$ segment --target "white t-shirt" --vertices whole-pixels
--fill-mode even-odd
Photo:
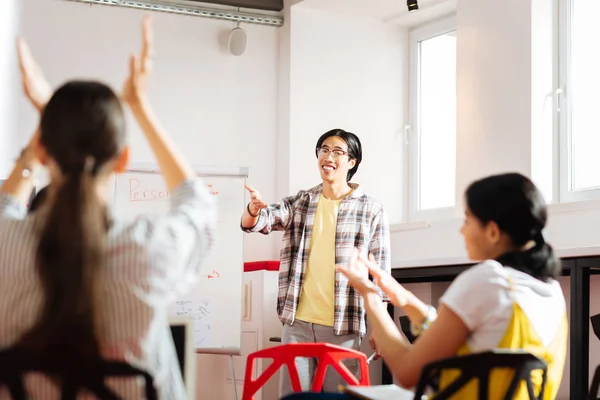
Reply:
[[[556,280],[550,280],[547,284],[523,272],[504,266],[493,260],[489,260],[470,268],[459,275],[440,299],[440,303],[452,309],[463,321],[471,332],[467,342],[472,353],[495,349],[505,334],[512,316],[514,301],[521,307],[544,345],[549,345],[554,338],[565,314],[566,304],[560,285]],[[513,296],[510,292],[509,275],[513,286]]]

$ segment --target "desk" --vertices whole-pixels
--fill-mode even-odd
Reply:
[[[556,253],[561,259],[563,267],[563,276],[570,276],[570,289],[571,293],[569,330],[570,336],[570,399],[587,399],[589,387],[589,325],[590,275],[600,273],[600,246],[566,249],[557,249]],[[445,282],[453,280],[457,275],[474,264],[465,258],[450,258],[446,259],[410,261],[395,263],[391,274],[399,283],[416,283]],[[382,374],[382,384],[392,384],[391,374],[384,364]],[[393,318],[393,306],[388,309]]]

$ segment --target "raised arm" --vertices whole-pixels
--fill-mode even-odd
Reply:
[[[0,189],[0,193],[3,193],[15,199],[22,205],[26,205],[30,197],[34,184],[34,177],[37,171],[40,167],[40,163],[36,152],[36,148],[39,135],[37,131],[18,156],[12,171],[9,176]],[[25,95],[36,109],[41,112],[47,103],[52,93],[50,86],[46,80],[40,67],[33,57],[28,45],[24,40],[19,38],[17,41],[17,50],[22,87]]]
[[[406,289],[392,277],[390,273],[382,268],[380,264],[371,253],[368,258],[356,250],[350,260],[350,265],[346,268],[337,268],[347,276],[350,272],[350,268],[367,269],[369,274],[373,276],[376,286],[374,287],[379,287],[394,306],[402,308],[413,324],[418,326],[422,325],[427,315],[429,307],[412,293]]]
[[[387,310],[375,290],[364,295],[366,312],[369,316],[372,332],[380,353],[389,368],[399,383],[406,388],[413,387],[417,383],[424,366],[438,360],[456,355],[460,347],[466,340],[469,334],[469,330],[461,319],[450,309],[442,305],[438,317],[429,330],[424,332],[414,345],[410,345],[406,339],[399,330],[387,312]]]
[[[33,57],[29,47],[25,40],[19,38],[17,41],[17,49],[22,88],[24,93],[34,107],[40,112],[42,111],[52,95],[53,91],[48,83],[40,66]]]
[[[268,234],[273,231],[279,231],[286,230],[289,226],[291,222],[294,210],[294,204],[297,196],[286,197],[280,202],[268,205],[263,201],[258,191],[247,184],[245,188],[249,191],[251,200],[244,210],[241,220],[241,228],[246,232],[259,232],[263,234]]]
[[[395,281],[390,275],[384,276],[380,269],[373,264],[367,267],[364,256],[352,257],[352,262],[347,266],[337,266],[338,270],[348,277],[350,283],[363,297],[373,336],[379,352],[399,383],[405,387],[411,387],[416,384],[422,369],[428,363],[456,354],[459,348],[466,340],[469,334],[469,330],[461,318],[448,307],[442,306],[438,318],[432,324],[431,328],[423,333],[419,339],[411,346],[399,330],[389,315],[386,307],[381,300],[377,287],[373,282],[369,281],[364,270],[368,268],[369,272],[379,271],[378,283],[382,289],[389,291],[391,302],[397,305],[405,304],[409,292],[396,283],[397,287],[389,282]],[[388,289],[395,287],[395,292]]]
[[[125,83],[123,91],[123,99],[127,103],[147,140],[153,152],[164,177],[167,188],[172,191],[194,175],[191,165],[183,156],[170,137],[161,125],[153,111],[147,96],[147,86],[152,67],[153,44],[151,20],[149,16],[143,19],[142,30],[142,46],[141,53],[136,56],[131,56],[129,66],[129,75]]]
[[[248,191],[250,196],[250,201],[247,205],[243,213],[241,223],[242,228],[246,229],[250,229],[257,225],[261,210],[268,207],[268,206],[262,199],[261,195],[256,189],[249,185],[245,185],[245,187]]]
[[[15,163],[13,168],[6,181],[0,186],[0,193],[7,195],[17,200],[24,211],[30,197],[34,186],[34,177],[41,166],[34,147],[37,143],[38,134],[36,132],[33,136],[28,145],[22,150]]]

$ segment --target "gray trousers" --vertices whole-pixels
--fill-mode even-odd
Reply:
[[[282,344],[297,343],[307,343],[324,342],[349,348],[359,350],[361,342],[361,338],[357,334],[343,335],[338,336],[334,335],[332,327],[315,324],[297,320],[292,325],[284,324],[282,335]],[[297,357],[296,364],[300,380],[302,391],[310,391],[316,367],[316,359],[312,358],[303,358]],[[336,371],[329,367],[327,370],[323,387],[323,392],[338,392],[338,386],[347,384]],[[280,371],[280,398],[293,392],[293,391],[287,367],[283,366]],[[359,365],[357,360],[345,360],[344,363],[355,376],[359,377]]]

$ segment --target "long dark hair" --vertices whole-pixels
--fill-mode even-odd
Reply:
[[[48,193],[48,186],[46,186],[33,195],[33,192],[32,195],[32,199],[30,200],[28,212],[34,212],[40,208],[44,203]]]
[[[558,277],[561,271],[560,261],[555,256],[552,248],[545,240],[542,232],[547,220],[547,211],[545,202],[541,193],[527,177],[517,173],[508,173],[488,177],[477,181],[471,184],[466,191],[465,196],[469,211],[484,224],[493,221],[498,225],[499,229],[508,235],[515,247],[520,248],[533,240],[534,246],[525,251],[515,251],[501,255],[497,260],[504,265],[520,270],[542,281]]]
[[[98,173],[105,170],[109,161],[116,159],[125,144],[125,124],[121,103],[113,91],[105,85],[94,82],[74,81],[64,85],[55,92],[44,110],[41,120],[41,144],[61,172],[60,182],[53,182],[53,195],[45,199],[46,214],[39,236],[36,263],[45,298],[43,308],[35,325],[20,339],[20,345],[31,349],[93,355],[100,353],[97,333],[100,325],[96,311],[99,272],[103,264],[107,229],[106,209],[97,192],[96,181]]]
[[[318,140],[315,151],[317,155],[319,149],[327,138],[335,136],[339,137],[346,142],[348,149],[348,154],[350,158],[356,160],[354,167],[348,171],[347,178],[347,182],[351,180],[351,179],[357,171],[360,164],[362,160],[362,146],[358,136],[353,133],[346,131],[342,129],[333,129],[323,134]]]

